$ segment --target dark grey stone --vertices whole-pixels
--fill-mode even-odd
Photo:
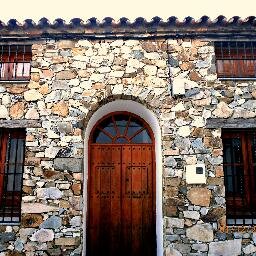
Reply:
[[[216,232],[216,237],[217,237],[219,241],[225,241],[226,239],[226,234],[222,232]]]
[[[4,233],[0,233],[0,243],[6,243],[4,242],[14,241],[16,237],[16,234],[11,232],[2,232]]]
[[[174,244],[174,248],[184,255],[188,255],[189,254],[191,250],[191,246],[188,244],[180,244],[176,243],[178,244]]]
[[[7,245],[0,243],[0,252],[2,252],[6,250],[7,250]]]
[[[53,167],[57,170],[65,170],[73,172],[82,172],[83,168],[83,159],[71,158],[55,158]]]
[[[233,235],[235,239],[241,239],[243,236],[243,234],[238,232],[234,232]]]
[[[199,149],[203,148],[203,145],[202,138],[198,138],[194,140],[191,144],[193,148]]]
[[[247,118],[245,123],[245,119],[241,118],[235,118],[237,119],[231,118],[226,119],[224,118],[209,118],[208,120],[207,118],[206,128],[255,128],[256,126],[256,119],[254,118]]]
[[[176,229],[175,233],[178,235],[184,235],[185,233],[185,229]]]
[[[144,58],[144,53],[141,51],[137,50],[133,50],[132,52],[132,56],[136,59],[140,60],[140,59]]]
[[[207,253],[197,252],[195,253],[189,253],[188,256],[207,256]]]
[[[180,188],[179,186],[179,191],[184,195],[188,194],[187,193],[187,187],[185,186],[181,186]]]
[[[20,252],[23,250],[24,246],[23,241],[21,239],[17,239],[14,243],[15,249]]]
[[[242,106],[243,108],[250,109],[255,109],[256,107],[256,100],[249,100],[245,102]]]
[[[173,167],[176,167],[177,163],[174,157],[170,156],[169,156],[165,158],[165,166],[171,167],[175,168]]]
[[[60,133],[64,133],[68,134],[72,132],[72,124],[68,122],[60,122],[62,123],[58,123],[57,126],[58,130]]]
[[[48,255],[54,256],[58,256],[62,255],[61,249],[59,248],[50,248],[52,249],[48,249],[47,252],[50,254]]]
[[[181,150],[184,150],[189,149],[189,148],[191,144],[190,140],[188,138],[176,137],[174,141],[174,145]]]
[[[178,235],[167,235],[166,237],[167,241],[170,241],[171,242],[180,240],[180,236]]]
[[[82,246],[81,245],[73,251],[70,255],[71,256],[80,256],[82,252]]]
[[[67,148],[63,148],[58,151],[57,157],[67,157],[71,156],[72,152],[72,148],[70,147],[65,147]]]
[[[57,228],[61,227],[62,223],[61,218],[57,216],[52,216],[50,217],[43,222],[40,226],[40,228],[51,229],[59,229]]]
[[[179,65],[179,61],[175,58],[169,55],[168,62],[168,64],[172,67],[178,67]]]
[[[190,97],[195,95],[199,93],[200,93],[200,89],[198,88],[195,88],[191,89],[185,92],[185,97]]]
[[[210,69],[208,70],[208,74],[216,74],[216,65],[214,64],[215,65],[211,65]]]

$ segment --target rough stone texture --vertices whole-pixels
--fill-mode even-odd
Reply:
[[[55,241],[55,245],[65,245],[67,246],[78,245],[80,241],[78,240],[81,240],[77,237],[78,238],[72,238],[66,237],[64,238],[57,238]]]
[[[173,218],[168,218],[168,226],[170,227],[183,228],[184,226],[184,221],[183,219]]]
[[[65,170],[75,172],[81,172],[82,170],[83,161],[82,159],[68,158],[57,158],[55,159],[54,160],[54,168],[57,170]]]
[[[80,226],[81,224],[81,217],[80,216],[77,216],[73,217],[70,221],[70,225],[73,226]]]
[[[15,104],[11,106],[10,111],[10,116],[14,119],[16,119],[21,118],[24,114],[24,110],[25,106],[23,102],[19,102],[15,103]]]
[[[252,244],[250,244],[245,247],[243,249],[244,254],[251,254],[256,252],[256,246]]]
[[[4,105],[0,105],[0,119],[7,119],[9,116],[8,110]]]
[[[208,242],[213,241],[213,230],[211,225],[207,223],[203,224],[197,224],[192,227],[187,229],[186,232],[186,236],[190,239],[197,240],[195,241]]]
[[[39,225],[43,222],[43,218],[42,215],[38,214],[23,214],[22,219],[22,226],[25,227],[30,227],[32,228],[39,227]]]
[[[54,206],[47,205],[39,203],[23,203],[22,206],[22,213],[42,213],[47,212],[58,211],[59,208]]]
[[[179,251],[175,250],[177,249],[171,248],[170,247],[166,249],[165,252],[165,256],[182,256],[182,255]]]
[[[230,108],[228,106],[225,102],[220,102],[217,106],[216,110],[213,111],[213,113],[216,117],[223,118],[227,118],[231,116],[233,112],[234,111]]]
[[[184,211],[183,214],[184,214],[184,218],[194,219],[197,220],[200,218],[200,214],[196,211]]]
[[[3,232],[5,233],[0,233],[0,241],[1,243],[5,243],[10,241],[14,241],[16,237],[15,233],[9,232]]]
[[[49,242],[47,241],[52,241],[54,238],[54,232],[52,230],[48,229],[40,229],[34,233],[31,238],[31,241],[36,241],[40,243]]]
[[[211,193],[209,189],[205,188],[191,188],[188,192],[188,198],[191,202],[192,204],[196,205],[205,206],[209,206],[210,202]]]
[[[43,96],[40,92],[34,89],[31,89],[31,90],[24,92],[24,99],[29,102],[30,101],[36,101],[42,98]]]
[[[63,71],[59,71],[61,72],[57,73],[56,78],[58,80],[67,80],[75,78],[76,76],[75,72],[69,70],[65,70]]]
[[[236,240],[231,240],[220,242],[211,242],[209,245],[209,256],[232,256],[241,255],[241,239],[234,239]]]
[[[62,101],[53,106],[52,111],[52,113],[56,114],[60,116],[65,117],[68,115],[68,105],[64,102]]]
[[[224,216],[225,216],[226,210],[222,207],[218,207],[210,209],[207,213],[203,218],[204,221],[216,221],[218,220]]]
[[[30,109],[29,109],[26,114],[25,117],[27,119],[39,119],[39,114],[36,109],[32,109],[34,108]]]
[[[57,199],[61,198],[63,194],[62,193],[58,188],[54,187],[49,187],[51,188],[38,188],[37,191],[37,197],[43,199]]]
[[[84,236],[82,224],[86,221],[82,210],[88,199],[83,196],[83,183],[87,181],[87,176],[83,176],[83,161],[89,159],[84,153],[84,132],[91,117],[103,104],[119,99],[129,99],[142,104],[157,117],[161,131],[162,158],[163,174],[162,178],[163,190],[163,230],[165,255],[206,255],[225,247],[226,241],[238,236],[233,232],[226,233],[218,230],[225,225],[225,196],[221,132],[219,127],[206,129],[207,120],[222,118],[226,120],[235,119],[244,124],[248,118],[253,119],[256,115],[256,85],[254,81],[221,81],[217,78],[213,42],[186,39],[168,40],[161,39],[141,40],[52,40],[33,42],[33,57],[30,82],[26,84],[0,84],[0,121],[16,122],[15,126],[19,127],[18,122],[27,119],[39,120],[36,126],[22,125],[26,130],[26,153],[23,179],[22,212],[21,226],[1,227],[1,233],[14,233],[13,239],[3,243],[0,249],[7,254],[32,256],[53,255],[80,255]],[[184,174],[184,166],[203,162],[206,166],[207,183],[203,185],[187,185]],[[239,236],[244,241],[240,252],[245,254],[255,249],[250,244],[256,240],[249,232]],[[52,240],[44,242],[44,236],[47,232]]]
[[[40,226],[40,228],[49,229],[56,229],[60,228],[62,224],[61,222],[61,218],[57,216],[52,216],[50,217],[43,222]]]

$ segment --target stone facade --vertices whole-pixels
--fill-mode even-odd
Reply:
[[[250,81],[245,82],[221,81],[217,79],[213,42],[187,39],[169,40],[117,40],[50,40],[34,43],[32,47],[33,56],[30,82],[26,84],[0,84],[0,120],[36,120],[37,125],[27,128],[25,166],[23,184],[22,211],[22,220],[20,226],[0,226],[0,256],[23,255],[29,256],[40,255],[81,255],[83,247],[83,224],[86,219],[83,206],[87,199],[83,187],[83,161],[88,158],[84,153],[84,141],[83,132],[92,114],[104,104],[117,99],[130,99],[143,104],[157,116],[162,132],[163,193],[164,249],[165,256],[180,255],[248,255],[256,252],[256,239],[252,229],[245,232],[227,232],[221,229],[225,224],[225,193],[222,163],[222,151],[221,128],[206,128],[206,121],[211,118],[252,118],[256,116],[256,82]],[[203,162],[206,166],[207,183],[203,185],[187,185],[185,179],[184,166]]]

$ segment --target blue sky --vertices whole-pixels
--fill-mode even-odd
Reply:
[[[72,0],[74,1],[66,0],[13,0],[9,1],[2,1],[5,3],[1,3],[0,16],[0,20],[5,22],[12,18],[16,18],[20,22],[27,18],[31,18],[37,22],[42,17],[46,17],[52,21],[56,18],[62,18],[68,21],[72,18],[77,17],[86,20],[91,17],[96,17],[100,20],[107,16],[110,16],[117,20],[121,17],[125,16],[132,20],[140,16],[144,17],[149,20],[154,16],[161,16],[164,20],[171,16],[176,16],[181,20],[187,16],[193,16],[196,20],[203,15],[208,15],[213,19],[220,15],[224,15],[229,18],[236,15],[244,18],[251,15],[256,15],[256,0],[245,0],[241,1],[235,0],[154,0],[129,0],[125,1],[119,0]]]

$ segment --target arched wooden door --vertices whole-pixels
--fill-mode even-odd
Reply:
[[[108,115],[103,118],[97,123],[92,131],[90,138],[89,153],[89,202],[87,233],[87,256],[156,256],[156,250],[155,205],[155,180],[154,139],[152,131],[145,121],[133,114],[126,112],[116,112]]]

